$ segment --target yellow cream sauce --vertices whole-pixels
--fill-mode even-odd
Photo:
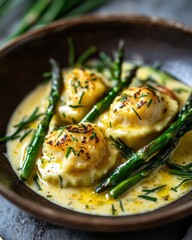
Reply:
[[[190,191],[192,187],[192,183],[188,182],[180,186],[176,192],[171,189],[177,185],[182,181],[175,176],[168,173],[168,169],[164,166],[154,171],[149,178],[146,179],[132,188],[125,194],[117,199],[109,199],[106,193],[95,193],[94,190],[95,186],[78,188],[72,187],[61,188],[47,183],[40,179],[38,180],[42,190],[38,190],[33,180],[26,181],[26,185],[39,194],[46,198],[50,201],[63,207],[77,211],[90,214],[103,215],[128,215],[142,213],[152,211],[161,207],[165,206],[181,197]],[[11,134],[14,130],[13,126],[20,122],[24,116],[29,116],[36,107],[42,108],[42,113],[46,104],[46,100],[49,93],[49,84],[45,85],[42,84],[33,90],[19,105],[16,109],[9,123],[7,134]],[[17,139],[7,142],[7,151],[8,157],[13,168],[17,175],[19,175],[19,169],[21,168],[25,153],[25,150],[29,143],[32,135],[32,133],[21,142]],[[182,139],[171,159],[171,162],[183,165],[188,164],[192,162],[192,132],[188,132]],[[187,87],[181,83],[170,79],[170,80],[166,82],[166,86],[172,89],[177,89],[181,88],[186,90],[180,93],[176,93],[180,101],[181,106],[187,98],[189,93],[189,87]],[[143,194],[142,189],[151,189],[162,185],[166,185],[165,187],[156,192],[150,194],[151,197],[157,198],[156,202],[151,201],[140,198],[137,196]],[[147,69],[144,69],[139,72],[141,78],[149,73]],[[34,124],[33,129],[38,124]]]

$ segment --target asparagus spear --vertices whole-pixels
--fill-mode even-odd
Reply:
[[[158,167],[166,162],[170,157],[172,150],[176,147],[177,143],[177,140],[173,145],[172,143],[162,149],[157,155],[152,158],[150,162],[146,163],[144,168],[140,171],[129,177],[125,180],[121,182],[116,186],[110,190],[109,195],[114,198],[116,198],[120,195],[122,194],[133,186],[135,185],[146,178]]]
[[[89,48],[76,60],[77,61],[73,64],[76,65],[81,65],[85,63],[86,60],[87,62],[87,59],[95,53],[96,53],[97,49],[95,46],[93,46]]]
[[[133,69],[130,70],[130,72],[125,78],[121,79],[122,68],[122,64],[124,55],[124,43],[122,40],[119,44],[118,51],[116,55],[115,59],[112,65],[113,72],[112,76],[115,78],[113,78],[116,83],[115,87],[111,90],[109,92],[104,98],[95,105],[93,107],[89,113],[83,118],[81,122],[90,122],[94,121],[97,117],[109,107],[114,98],[118,95],[120,91],[122,91],[125,86],[129,85],[131,81],[135,75],[136,74],[137,66],[134,66]]]
[[[113,100],[119,93],[119,92],[123,90],[123,88],[130,84],[130,83],[134,77],[136,73],[136,71],[138,67],[136,66],[134,66],[132,70],[131,68],[129,75],[127,76],[120,82],[111,90],[109,92],[104,98],[95,105],[93,107],[89,113],[83,118],[81,122],[91,122],[95,120],[98,116],[108,108]]]
[[[10,40],[20,35],[28,30],[40,17],[43,12],[47,9],[49,5],[52,1],[53,0],[40,0],[42,1],[37,1],[27,13],[22,20],[19,25],[15,32],[9,37],[6,41]]]
[[[52,66],[52,82],[51,91],[49,97],[49,104],[46,110],[46,112],[45,116],[41,122],[39,123],[38,128],[35,132],[29,145],[27,149],[27,154],[20,172],[20,179],[24,181],[28,179],[30,176],[34,166],[36,158],[42,146],[44,139],[44,138],[47,133],[49,126],[49,124],[51,120],[53,115],[54,115],[55,107],[59,99],[62,80],[61,73],[61,71],[59,67],[57,62],[53,59],[51,59],[50,62]]]
[[[4,12],[11,2],[10,0],[2,0],[4,1],[0,2],[0,16],[1,18]]]
[[[51,22],[51,21],[55,20],[62,11],[66,4],[67,0],[54,0],[51,4],[47,10],[42,16],[36,23],[33,27],[34,28],[41,25],[44,25]]]
[[[48,10],[39,20],[35,25],[34,27],[41,25],[43,25],[55,20],[56,19],[62,17],[73,16],[80,15],[84,13],[86,13],[101,5],[107,1],[105,0],[93,1],[90,2],[90,1],[85,2],[84,0],[65,0],[61,1],[59,0],[55,0],[51,5]]]
[[[120,182],[127,178],[132,172],[141,166],[146,163],[147,160],[150,160],[151,157],[155,155],[161,150],[177,138],[183,135],[189,130],[192,123],[192,92],[189,97],[185,106],[188,106],[184,112],[182,109],[181,113],[176,121],[170,125],[170,127],[160,136],[144,147],[131,156],[127,161],[116,168],[113,173],[96,188],[96,192],[100,192],[111,187],[115,186]]]
[[[95,9],[96,8],[97,8],[104,4],[107,0],[99,0],[95,1],[85,0],[82,4],[73,9],[67,13],[66,13],[64,17],[68,17],[77,16],[87,13]]]
[[[122,66],[122,64],[124,56],[124,41],[121,40],[119,43],[118,50],[114,59],[114,61],[112,65],[111,73],[113,81],[115,81],[117,84],[121,78]]]
[[[83,4],[81,3],[85,0],[67,0],[64,7],[62,11],[58,17],[59,18],[61,18],[65,16],[65,14],[66,14],[72,10],[74,10],[78,5]]]
[[[2,19],[2,18],[7,16],[8,15],[17,8],[19,8],[23,2],[23,0],[3,0],[2,2],[1,0],[0,7],[0,19]],[[31,4],[30,1],[27,5],[28,8]]]

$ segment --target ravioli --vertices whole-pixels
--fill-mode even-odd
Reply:
[[[148,143],[153,139],[166,127],[167,127],[177,113],[178,111],[178,106],[177,101],[162,93],[154,90],[147,87],[133,87],[125,90],[116,97],[111,105],[109,110],[101,117],[99,124],[105,130],[107,138],[111,136],[118,137],[126,143],[127,145],[136,150],[142,147]]]
[[[58,116],[62,122],[70,124],[79,123],[85,115],[90,110],[93,105],[103,97],[106,91],[106,87],[103,79],[99,76],[93,72],[87,69],[81,68],[76,68],[67,72],[69,73],[64,72],[64,86],[63,91],[61,95],[60,102],[58,105]]]
[[[88,124],[81,124],[77,125],[70,125],[59,130],[55,131],[51,133],[46,136],[42,151],[43,156],[37,161],[38,171],[42,179],[52,184],[58,185],[62,178],[62,185],[66,187],[67,186],[82,186],[91,185],[107,173],[116,162],[116,157],[111,155],[111,151],[109,151],[108,145],[107,141],[101,131],[96,125]]]

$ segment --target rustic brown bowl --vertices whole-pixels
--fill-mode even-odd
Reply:
[[[67,37],[72,37],[75,42],[77,56],[92,45],[96,45],[98,49],[110,53],[116,48],[120,39],[124,39],[126,43],[125,59],[134,60],[142,59],[146,63],[152,64],[157,61],[162,61],[164,69],[169,71],[184,81],[190,84],[192,73],[192,29],[179,24],[153,18],[133,16],[126,16],[94,17],[89,17],[79,18],[68,21],[61,21],[39,30],[27,34],[13,41],[0,50],[0,104],[1,108],[0,123],[0,136],[4,135],[9,118],[17,105],[26,94],[42,80],[42,73],[49,70],[50,66],[48,61],[50,57],[57,59],[62,66],[66,66],[68,53],[67,42]],[[38,217],[58,225],[91,231],[129,231],[149,228],[155,226],[177,220],[186,216],[192,214],[192,192],[175,202],[167,206],[155,211],[143,214],[119,217],[112,217],[94,216],[76,212],[57,206],[36,194],[19,181],[11,167],[8,160],[4,154],[6,150],[4,144],[0,144],[0,193],[6,198],[24,210]]]

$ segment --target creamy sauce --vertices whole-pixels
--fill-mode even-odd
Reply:
[[[90,214],[103,215],[129,215],[152,211],[168,204],[174,201],[189,192],[192,187],[192,183],[188,182],[180,186],[177,190],[177,192],[172,190],[172,188],[178,185],[182,181],[176,176],[169,174],[167,168],[163,166],[154,171],[149,178],[146,179],[132,188],[125,194],[117,199],[109,199],[106,193],[100,193],[98,194],[94,192],[95,186],[89,187],[66,187],[62,188],[48,183],[39,178],[39,185],[42,187],[40,191],[32,179],[26,182],[26,185],[39,194],[56,204],[73,210]],[[41,106],[42,112],[47,103],[46,100],[49,93],[49,84],[45,85],[40,85],[27,96],[16,109],[9,123],[7,134],[11,134],[14,130],[13,126],[20,122],[23,117],[30,115],[35,108]],[[21,142],[17,139],[13,141],[9,141],[7,144],[8,157],[15,172],[18,176],[25,154],[25,150],[31,138],[32,132]],[[188,132],[182,139],[171,159],[172,162],[182,165],[188,164],[192,162],[192,132]],[[184,103],[189,93],[188,89],[185,85],[173,80],[166,81],[166,86],[172,89],[184,88],[186,90],[179,94],[176,93],[180,101],[180,106]],[[145,189],[151,189],[165,184],[166,186],[150,195],[158,200],[155,202],[140,198],[137,196],[144,194],[142,190]],[[144,76],[148,73],[145,68],[144,70],[139,72],[140,76]],[[34,123],[32,127],[36,129],[37,123]]]

